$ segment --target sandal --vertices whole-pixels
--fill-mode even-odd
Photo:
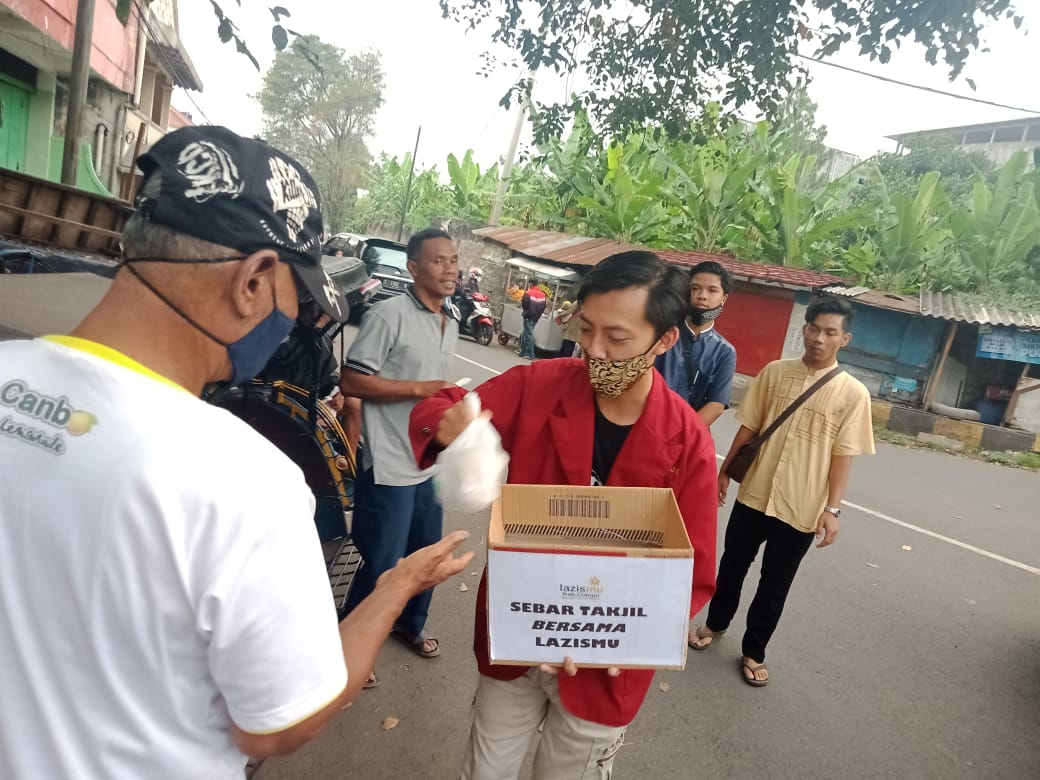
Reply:
[[[758,679],[755,677],[756,673],[763,671],[768,674],[768,670],[765,663],[756,664],[750,659],[745,657],[741,659],[742,667],[742,676],[745,682],[754,687],[763,687],[767,685],[769,681],[768,675],[765,679]],[[743,671],[746,670],[751,673],[750,677]]]
[[[691,648],[700,651],[704,651],[711,647],[716,639],[722,637],[726,633],[726,629],[719,631],[712,631],[706,626],[699,626],[692,632],[688,635],[688,643]],[[704,640],[709,640],[704,644],[698,644]]]
[[[369,673],[368,677],[366,681],[363,685],[363,689],[369,690],[378,687],[381,683],[373,668]]]
[[[439,656],[441,651],[439,644],[439,640],[428,635],[425,631],[421,631],[418,635],[412,635],[399,628],[395,627],[392,632],[392,636],[418,655],[425,658],[433,658]],[[427,643],[433,643],[434,646],[432,650],[426,649]]]

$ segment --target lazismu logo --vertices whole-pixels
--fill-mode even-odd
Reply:
[[[603,592],[603,588],[598,577],[592,576],[587,584],[583,585],[577,584],[560,584],[559,588],[563,598],[572,599],[585,599],[592,600],[599,599]]]
[[[89,433],[98,420],[93,414],[87,411],[74,409],[66,396],[53,397],[34,391],[22,380],[14,379],[0,386],[0,405],[9,407],[34,419],[60,429],[65,429],[69,434],[77,436]]]

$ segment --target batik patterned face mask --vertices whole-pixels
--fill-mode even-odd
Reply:
[[[722,312],[724,306],[720,305],[713,308],[707,309],[691,306],[688,310],[688,318],[693,325],[698,326],[703,325],[716,319]]]
[[[614,398],[621,396],[652,367],[654,361],[646,356],[656,345],[656,341],[647,352],[625,360],[609,360],[590,357],[586,357],[590,381],[595,392],[605,397]]]

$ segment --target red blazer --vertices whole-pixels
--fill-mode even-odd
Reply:
[[[514,368],[476,388],[484,408],[493,411],[493,422],[511,459],[508,483],[591,485],[595,401],[584,361],[577,359],[553,359]],[[633,426],[611,470],[607,484],[613,486],[669,487],[673,490],[695,553],[691,616],[702,609],[714,593],[717,514],[717,471],[714,443],[706,427],[688,404],[668,388],[662,376],[654,369],[654,382],[643,413]],[[603,669],[580,669],[575,677],[559,676],[560,699],[569,712],[583,719],[615,727],[626,725],[634,718],[650,686],[653,670],[623,670],[617,678],[609,678]],[[433,440],[441,415],[466,393],[462,388],[449,388],[418,404],[412,412],[409,432],[417,460],[422,468],[433,464],[439,447]],[[480,673],[501,680],[517,679],[527,671],[526,667],[490,665],[488,653],[486,571],[477,594],[474,647]]]

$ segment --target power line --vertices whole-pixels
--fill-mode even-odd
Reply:
[[[1040,110],[1019,107],[964,95],[956,93],[911,83],[842,65],[819,58],[797,53],[797,57],[842,70],[876,79],[885,82],[961,100],[1023,112],[1040,116]]]

